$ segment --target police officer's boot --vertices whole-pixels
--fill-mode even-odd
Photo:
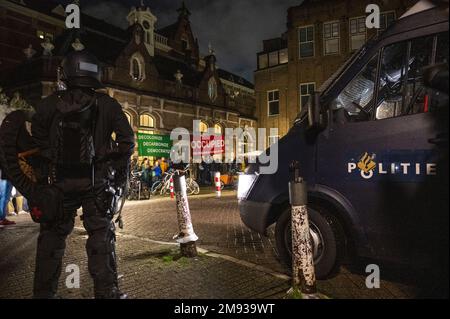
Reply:
[[[118,288],[118,280],[116,260],[115,249],[115,226],[113,221],[107,216],[102,217],[98,215],[94,216],[86,215],[84,218],[84,223],[89,235],[86,246],[88,257],[88,268],[94,282],[94,286],[95,298],[100,299],[123,299],[127,296],[121,293]]]

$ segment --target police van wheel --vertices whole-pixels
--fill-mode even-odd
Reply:
[[[308,207],[310,228],[316,275],[317,279],[326,279],[336,272],[344,255],[344,237],[342,228],[334,217],[317,207]],[[282,214],[277,221],[275,229],[275,236],[277,251],[280,259],[284,264],[290,268],[292,267],[292,249],[291,226],[291,211],[289,207]]]

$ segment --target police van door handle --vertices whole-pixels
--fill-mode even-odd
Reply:
[[[439,134],[434,138],[432,138],[428,139],[428,142],[432,144],[439,145],[449,144],[448,143],[448,134]]]

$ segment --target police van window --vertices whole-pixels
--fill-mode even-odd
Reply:
[[[377,71],[378,55],[375,55],[366,66],[362,68],[361,72],[351,80],[351,81],[339,95],[331,104],[331,108],[334,110],[342,109],[342,108],[346,110],[348,115],[359,120],[370,120],[370,108],[374,95],[374,90],[376,81]]]
[[[431,111],[439,105],[442,97],[439,93],[423,86],[423,68],[439,61],[448,61],[448,32],[445,38],[441,35],[433,35],[414,39],[410,41],[398,43],[389,46],[384,49],[381,61],[380,72],[380,80],[378,92],[378,100],[375,118],[379,120],[404,115],[410,115],[427,112]]]
[[[428,111],[429,94],[423,84],[423,68],[432,64],[433,45],[435,40],[435,36],[427,36],[429,37],[418,38],[411,41],[409,50],[410,52],[410,58],[411,62],[408,67],[408,76],[404,84],[404,106],[403,115],[407,115],[420,113]]]
[[[408,42],[401,42],[388,46],[383,50],[380,69],[380,85],[378,95],[379,99],[377,104],[376,115],[376,119],[382,119],[394,117],[400,115],[402,111],[402,100],[403,96],[402,91],[402,85],[406,77],[405,61]]]
[[[444,33],[440,33],[437,37],[436,59],[435,63],[448,63],[449,61],[449,34],[450,33],[446,32]]]

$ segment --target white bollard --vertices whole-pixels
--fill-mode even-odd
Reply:
[[[174,191],[174,180],[172,176],[170,179],[169,190],[170,188],[170,195],[171,199],[174,199],[175,198]]]
[[[215,175],[215,179],[214,177],[215,183],[216,193],[216,197],[219,198],[221,197],[221,176],[220,172],[216,172]]]
[[[292,216],[292,248],[293,270],[293,291],[299,291],[303,294],[304,298],[317,298],[316,280],[315,273],[312,246],[310,236],[310,231],[307,206],[307,187],[305,182],[299,175],[298,163],[291,165],[294,169],[294,180],[289,183],[289,193]]]
[[[186,185],[186,180],[184,175],[175,174],[174,179],[175,192],[176,196],[177,216],[179,228],[179,233],[173,238],[180,244],[181,252],[182,256],[187,257],[193,257],[197,256],[196,242],[198,238],[194,231],[190,212],[187,194]]]

